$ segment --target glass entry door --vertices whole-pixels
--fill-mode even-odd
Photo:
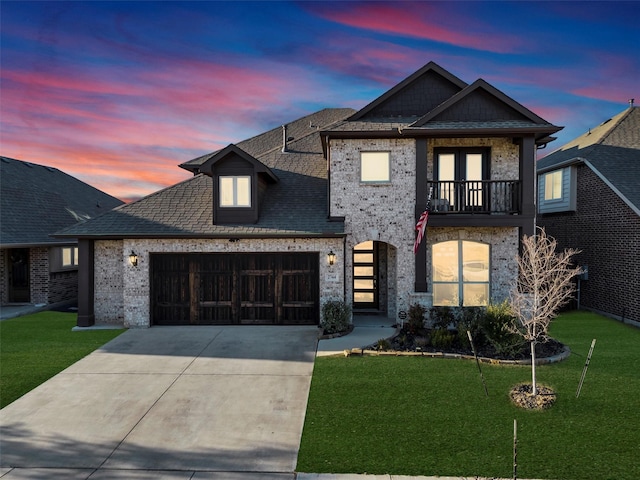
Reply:
[[[367,241],[355,246],[353,253],[353,305],[354,309],[378,309],[378,246],[377,242],[371,241]]]

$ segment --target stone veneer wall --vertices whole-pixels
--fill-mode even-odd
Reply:
[[[109,241],[96,241],[94,245],[94,312],[96,324],[107,324],[124,325],[124,283],[123,274],[126,261],[128,265],[128,256],[124,255],[123,240],[111,240]]]
[[[344,267],[343,241],[340,237],[330,239],[258,239],[254,240],[242,239],[236,242],[230,242],[225,239],[218,240],[194,239],[159,239],[112,241],[95,242],[95,324],[119,323],[127,327],[148,327],[150,323],[150,296],[149,253],[225,253],[248,252],[253,253],[266,252],[319,252],[319,277],[320,301],[321,307],[327,300],[344,299],[343,271]],[[138,264],[135,268],[129,264],[128,253],[133,250],[138,256]],[[331,249],[336,253],[336,261],[333,266],[328,265],[327,254]]]
[[[77,300],[78,288],[78,274],[77,270],[70,270],[72,271],[51,272],[49,278],[49,290],[48,303],[53,304],[63,302],[69,302]]]
[[[386,260],[388,297],[386,314],[391,318],[396,318],[399,309],[404,309],[414,288],[414,267],[413,242],[416,176],[415,172],[416,152],[414,139],[382,139],[350,140],[331,140],[330,161],[331,216],[345,217],[346,243],[347,258],[345,271],[346,297],[348,304],[353,297],[353,268],[351,252],[356,245],[368,240],[380,241],[387,244]],[[390,182],[383,184],[360,184],[360,151],[389,151],[391,162]]]

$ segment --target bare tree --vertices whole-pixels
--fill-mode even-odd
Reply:
[[[524,236],[522,240],[522,254],[517,258],[519,269],[519,280],[510,293],[510,305],[516,320],[509,330],[520,335],[530,344],[531,354],[533,395],[537,395],[536,376],[536,362],[535,349],[537,344],[548,340],[548,329],[551,321],[557,316],[559,309],[571,299],[575,288],[573,277],[583,272],[581,268],[572,266],[571,258],[580,251],[573,249],[567,249],[562,252],[557,252],[557,243],[555,239],[546,235],[544,228],[539,228],[538,235]]]

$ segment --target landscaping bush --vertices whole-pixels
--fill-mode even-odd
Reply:
[[[486,338],[482,331],[482,326],[485,316],[485,309],[481,307],[463,307],[461,313],[457,318],[456,324],[457,336],[457,340],[460,346],[470,347],[467,331],[471,333],[475,347],[480,348],[484,346],[487,342]]]
[[[430,308],[430,317],[431,323],[434,329],[442,329],[446,330],[451,326],[455,325],[456,321],[456,316],[453,309],[447,306],[438,306]]]
[[[450,350],[453,346],[456,339],[456,334],[446,329],[438,329],[433,331],[431,339],[431,343],[434,348],[445,351]]]
[[[499,304],[490,304],[486,309],[480,328],[485,339],[498,356],[511,357],[519,356],[526,348],[526,344],[520,336],[509,331],[507,326],[512,325],[515,319],[508,303],[509,302],[505,301]]]
[[[330,334],[344,332],[349,328],[351,312],[351,307],[342,301],[327,301],[322,308],[322,315],[321,326],[323,329],[324,334]]]
[[[415,335],[424,329],[424,325],[426,310],[422,305],[418,304],[414,304],[410,306],[408,313],[408,324],[410,332]]]

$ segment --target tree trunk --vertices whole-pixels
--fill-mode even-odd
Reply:
[[[535,350],[536,342],[531,340],[530,345],[531,351],[532,373],[532,393],[535,397],[537,395],[536,374],[536,361]]]

